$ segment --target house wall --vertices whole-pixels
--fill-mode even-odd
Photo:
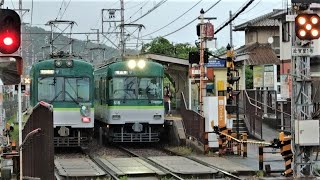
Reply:
[[[271,37],[275,36],[279,36],[279,32],[278,28],[274,27],[269,27],[267,28],[256,28],[245,32],[245,44],[248,44],[256,42],[263,43],[268,43],[268,38]]]
[[[218,93],[219,89],[226,90],[227,86],[227,69],[225,68],[216,68],[214,69],[215,83],[216,86],[215,91],[216,95],[218,95]]]

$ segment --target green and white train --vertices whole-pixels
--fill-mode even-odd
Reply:
[[[164,69],[162,65],[155,62],[143,60],[130,60],[126,61],[120,61],[109,64],[99,68],[94,72],[95,80],[95,98],[94,102],[95,112],[95,125],[96,129],[105,140],[109,142],[158,142],[164,125],[163,85]]]
[[[91,139],[93,135],[94,125],[94,118],[93,97],[94,99],[93,74],[94,70],[93,65],[82,60],[70,56],[68,57],[55,57],[35,63],[33,65],[30,72],[31,83],[30,88],[30,101],[33,106],[39,102],[44,101],[53,105],[54,131],[54,141],[55,147],[74,147],[85,146]]]

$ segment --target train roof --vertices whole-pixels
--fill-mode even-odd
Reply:
[[[129,61],[120,61],[114,62],[110,64],[106,65],[95,70],[95,74],[108,74],[109,76],[118,75],[120,75],[115,73],[121,71],[126,72],[131,72],[126,75],[143,75],[158,76],[162,76],[164,72],[164,68],[162,64],[150,60],[146,60],[146,64],[144,68],[143,69],[139,69],[137,66],[135,69],[131,69],[129,68],[127,62]]]
[[[65,61],[68,60],[73,60],[74,63],[81,65],[87,66],[90,65],[88,66],[93,66],[92,64],[87,62],[82,59],[76,58],[61,58],[55,59],[57,58],[53,58],[49,59],[41,60],[33,64],[33,66],[37,66],[40,67],[42,66],[53,65],[54,61],[57,60]]]

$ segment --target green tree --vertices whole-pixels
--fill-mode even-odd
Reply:
[[[245,69],[245,76],[246,80],[245,78],[246,84],[246,89],[253,89],[253,70],[250,66],[246,66]]]
[[[162,37],[158,37],[149,43],[145,44],[142,48],[141,52],[144,53],[151,53],[164,55],[174,57],[185,59],[188,59],[189,53],[189,52],[193,51],[197,51],[197,47],[192,45],[188,43],[181,43],[175,44],[175,45],[168,40]]]
[[[219,48],[215,50],[214,50],[212,54],[217,55],[215,56],[219,56],[225,54],[227,50],[226,47],[223,46]]]

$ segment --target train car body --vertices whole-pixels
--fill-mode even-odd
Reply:
[[[163,88],[164,69],[162,65],[155,62],[142,60],[138,61],[130,60],[132,61],[121,61],[110,64],[100,68],[95,71],[95,99],[94,103],[95,109],[95,120],[96,126],[104,137],[106,137],[108,142],[156,142],[160,140],[160,134],[163,128],[164,122]]]
[[[53,105],[54,131],[54,143],[55,147],[74,147],[85,146],[92,137],[94,128],[94,116],[93,99],[94,95],[93,80],[93,73],[94,69],[92,65],[82,60],[73,58],[61,58],[57,59],[48,59],[33,64],[30,73],[31,82],[30,89],[30,102],[33,106],[42,100]]]

